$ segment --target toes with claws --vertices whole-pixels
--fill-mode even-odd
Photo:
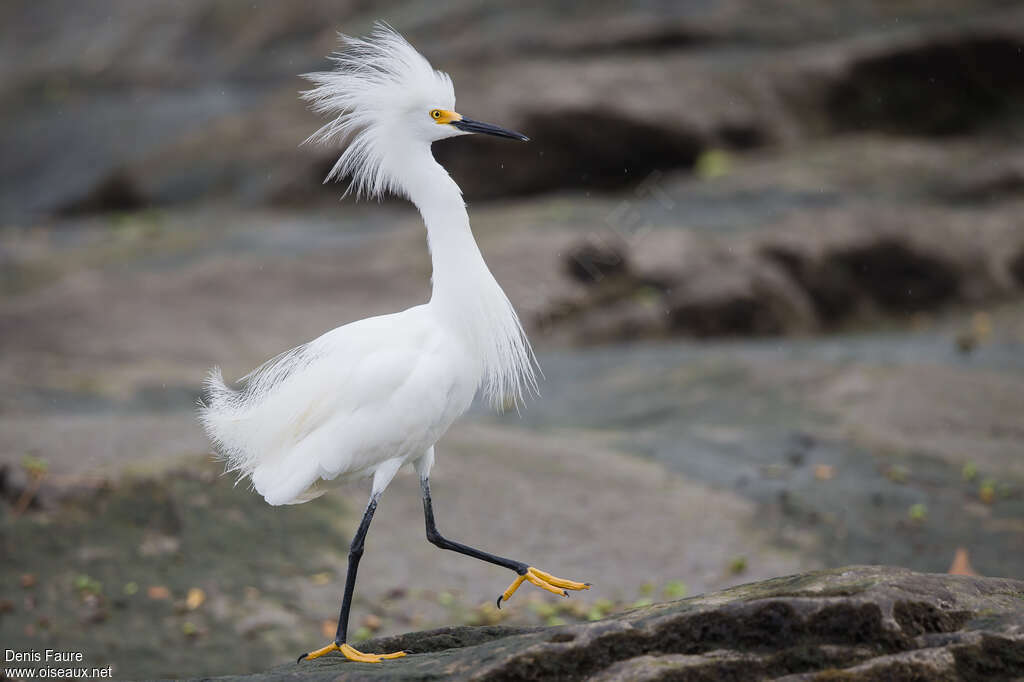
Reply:
[[[360,652],[346,643],[339,644],[336,641],[322,648],[302,655],[298,658],[297,663],[301,663],[304,660],[311,660],[322,656],[333,651],[338,651],[347,659],[354,662],[373,663],[379,663],[387,659],[393,659],[402,657],[410,653],[405,651],[383,654],[373,654]]]
[[[568,590],[585,590],[590,588],[592,584],[562,579],[532,567],[528,567],[525,573],[518,576],[508,588],[497,599],[497,606],[500,610],[502,601],[508,601],[524,581],[558,595],[568,597]]]

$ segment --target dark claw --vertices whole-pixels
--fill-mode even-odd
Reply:
[[[297,658],[296,664],[299,664],[304,659],[308,656],[308,653],[304,653]]]
[[[592,584],[588,582],[583,584],[588,587],[592,587]]]
[[[563,593],[564,597],[568,598],[570,596],[567,590],[563,590]]]
[[[501,609],[501,605],[502,597],[504,595],[499,595],[498,599],[497,597],[496,605],[499,610]]]
[[[410,655],[414,653],[412,650],[403,650],[403,653],[407,654],[405,655]]]

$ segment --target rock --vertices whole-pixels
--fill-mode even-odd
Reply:
[[[807,294],[824,326],[837,323],[858,313],[867,305],[886,312],[897,313],[931,310],[961,298],[961,281],[981,273],[972,273],[968,262],[957,262],[946,257],[939,249],[917,243],[906,236],[884,232],[868,236],[863,235],[833,243],[823,249],[803,248],[793,244],[770,243],[764,247],[763,254],[780,265]],[[987,296],[998,295],[990,286]]]
[[[911,213],[893,213],[875,208],[803,210],[755,233],[697,235],[697,231],[664,231],[653,237],[613,247],[586,242],[569,252],[570,278],[582,282],[589,271],[591,284],[579,288],[569,297],[552,300],[536,319],[543,333],[558,334],[571,327],[568,338],[585,343],[671,336],[721,337],[803,334],[916,313],[938,311],[956,304],[979,305],[1015,296],[1024,282],[1024,249],[1016,209],[1012,205],[1000,211],[978,209],[953,212],[921,207]]]
[[[838,79],[829,90],[826,105],[832,119],[840,129],[874,129],[888,132],[924,135],[944,135],[968,133],[1012,115],[1024,102],[1024,82],[1018,77],[1024,63],[1021,36],[995,32],[985,35],[935,36],[929,39],[886,48],[849,63],[844,78]]]
[[[11,508],[16,508],[21,502],[24,496],[28,493],[26,510],[37,510],[52,507],[54,499],[54,491],[47,485],[40,485],[32,492],[33,484],[28,473],[23,466],[5,464],[0,466],[0,501],[9,504]]]
[[[765,257],[777,263],[799,287],[807,293],[818,316],[825,325],[836,323],[855,312],[860,295],[856,283],[849,275],[845,268],[830,268],[820,259],[810,257],[801,249],[781,244],[770,244],[765,246],[762,252]]]
[[[584,292],[554,301],[532,320],[541,333],[552,334],[567,330],[572,341],[579,344],[656,338],[669,335],[668,324],[668,310],[664,301],[666,292],[665,283],[647,281],[627,272],[595,281]]]
[[[697,597],[635,609],[592,623],[533,629],[502,627],[455,627],[366,641],[359,648],[366,651],[410,650],[409,657],[377,665],[349,663],[334,654],[300,665],[288,664],[265,673],[224,679],[251,680],[424,680],[428,679],[473,680],[709,680],[738,679],[819,680],[1007,680],[1024,676],[1024,580],[914,573],[902,568],[855,566],[771,579]]]
[[[1012,257],[1009,263],[1009,270],[1019,286],[1024,287],[1024,248],[1022,248],[1016,255]]]
[[[1024,195],[1024,153],[1015,150],[1000,154],[997,150],[991,153],[992,158],[986,160],[976,166],[972,165],[955,174],[949,183],[946,190],[950,196],[960,201],[977,203],[1007,199]]]
[[[139,210],[151,203],[138,187],[129,173],[123,169],[116,169],[100,181],[84,195],[69,201],[56,209],[56,213],[65,216]]]
[[[865,295],[880,307],[900,311],[927,310],[952,300],[957,296],[960,276],[955,264],[946,261],[939,255],[922,251],[903,241],[891,238],[883,238],[873,243],[836,251],[828,256],[824,265],[826,270],[835,269],[845,273]]]
[[[1024,98],[1020,78],[1021,13],[1002,1],[915,3],[895,10],[884,2],[859,3],[854,19],[841,9],[784,4],[767,13],[749,12],[739,0],[722,0],[711,5],[659,3],[625,12],[613,5],[578,12],[496,3],[485,11],[435,7],[421,0],[410,3],[410,16],[428,12],[447,30],[409,19],[398,26],[437,66],[451,71],[467,113],[523,130],[534,139],[528,146],[487,139],[437,145],[436,151],[471,200],[575,188],[629,188],[662,169],[690,170],[704,150],[770,148],[847,130],[875,130],[922,135],[988,131],[1013,118]],[[266,3],[228,8],[212,0],[158,7],[120,1],[113,21],[84,9],[41,15],[31,2],[15,2],[5,19],[13,37],[0,64],[5,126],[0,127],[0,219],[68,212],[83,214],[153,204],[165,206],[231,195],[247,203],[294,204],[338,197],[338,187],[317,187],[332,154],[298,144],[321,123],[295,98],[299,73],[324,68],[338,28],[357,34],[367,30],[380,11],[369,6],[340,7],[324,1],[282,6]],[[77,40],[90,34],[88,57]]]
[[[585,284],[597,283],[608,277],[612,277],[626,274],[629,269],[624,246],[591,240],[572,248],[564,259],[566,273],[573,279]]]
[[[580,343],[591,343],[603,341],[622,341],[668,336],[669,309],[665,303],[666,294],[676,285],[673,274],[649,268],[637,273],[628,258],[629,250],[623,240],[594,237],[569,248],[562,260],[565,274],[573,281],[584,286],[573,294],[553,301],[532,321],[544,332],[570,328],[573,340]]]
[[[666,338],[670,336],[667,311],[663,308],[660,292],[640,289],[636,295],[616,301],[597,310],[586,311],[573,329],[572,340],[580,345],[609,342],[625,342],[645,339]]]
[[[809,330],[816,325],[812,307],[803,292],[787,277],[770,263],[749,254],[738,256],[723,252],[695,270],[687,271],[669,298],[671,331],[700,337],[772,335]]]

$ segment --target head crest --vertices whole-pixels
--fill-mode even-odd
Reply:
[[[368,37],[359,39],[339,33],[341,49],[331,56],[336,70],[303,75],[316,86],[301,94],[310,104],[312,110],[323,115],[335,115],[334,119],[310,136],[305,142],[347,142],[347,146],[324,181],[351,176],[351,182],[347,193],[353,191],[359,196],[379,196],[386,191],[399,191],[386,169],[396,135],[403,133],[403,121],[410,113],[421,111],[424,117],[433,106],[454,109],[455,96],[451,79],[447,74],[433,69],[427,60],[387,23],[378,22]]]

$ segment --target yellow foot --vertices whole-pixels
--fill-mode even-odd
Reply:
[[[405,656],[408,652],[402,651],[385,654],[373,654],[363,653],[355,649],[346,643],[339,644],[331,643],[323,648],[310,652],[299,657],[297,662],[318,658],[333,651],[340,651],[345,658],[351,661],[369,663],[378,663],[386,659],[393,659]]]
[[[527,581],[539,587],[555,594],[567,597],[569,596],[567,590],[583,590],[590,589],[591,584],[561,579],[533,567],[528,567],[526,573],[517,577],[515,581],[497,598],[497,607],[500,608],[502,601],[508,601],[523,582]]]

